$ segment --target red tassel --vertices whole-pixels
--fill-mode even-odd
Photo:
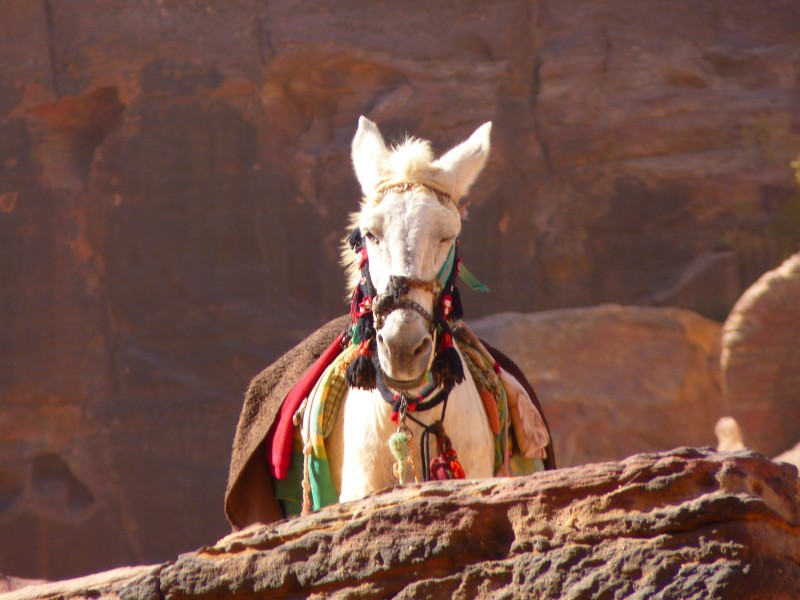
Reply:
[[[464,470],[458,459],[456,451],[453,448],[450,440],[439,423],[438,427],[433,431],[436,438],[437,449],[438,453],[430,462],[430,480],[465,479],[466,477]]]
[[[453,347],[452,337],[449,332],[442,333],[440,344],[440,348],[443,349]]]
[[[435,481],[452,479],[452,473],[447,462],[443,458],[441,455],[439,455],[432,460],[430,466],[430,479]]]
[[[450,462],[450,467],[455,479],[465,479],[466,477],[464,470],[459,461],[457,459]]]
[[[443,294],[441,301],[443,315],[446,320],[450,320],[453,310],[453,297],[449,294]]]
[[[358,318],[362,317],[368,313],[372,311],[372,299],[366,295],[361,301],[358,306],[356,317]]]

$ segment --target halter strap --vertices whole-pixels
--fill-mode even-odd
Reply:
[[[392,275],[385,291],[376,298],[372,305],[372,310],[375,317],[375,324],[378,330],[382,328],[386,317],[393,311],[399,309],[410,309],[420,314],[426,321],[429,327],[435,326],[434,316],[418,303],[406,296],[414,288],[421,288],[431,292],[436,300],[443,286],[438,282]]]
[[[418,178],[414,180],[402,179],[392,179],[383,181],[376,187],[374,199],[376,203],[380,203],[388,192],[396,190],[402,192],[411,189],[416,186],[425,188],[434,193],[442,204],[452,203],[457,210],[459,205],[453,200],[452,194],[440,184],[430,179],[420,179]]]

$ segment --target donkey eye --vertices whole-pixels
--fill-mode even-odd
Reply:
[[[379,239],[370,231],[366,231],[364,235],[366,239],[373,243],[378,244],[379,244]]]
[[[440,244],[445,245],[447,245],[452,244],[455,239],[455,236],[447,236],[449,237],[444,237],[440,239]]]

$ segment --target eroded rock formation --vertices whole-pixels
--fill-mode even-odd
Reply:
[[[800,435],[800,252],[789,258],[778,268],[763,275],[739,300],[724,325],[722,341],[722,371],[727,408],[741,425],[744,444],[768,455],[775,455],[797,445]]]
[[[469,322],[476,333],[512,356],[526,374],[539,395],[547,400],[546,411],[553,434],[559,466],[569,466],[604,460],[618,460],[636,453],[661,450],[683,445],[711,445],[714,441],[714,424],[724,411],[719,372],[719,324],[686,310],[605,305],[597,307],[524,314],[502,313]]]
[[[603,463],[552,471],[525,478],[433,483],[380,493],[361,501],[333,506],[314,514],[265,526],[254,526],[163,565],[112,572],[87,579],[32,587],[9,595],[7,600],[102,597],[111,598],[253,598],[255,594],[272,598],[339,594],[351,598],[475,598],[501,595],[542,598],[657,597],[666,599],[713,598],[726,599],[793,598],[800,587],[800,492],[796,469],[747,452],[730,454],[684,447],[667,453],[637,455],[618,463]]]

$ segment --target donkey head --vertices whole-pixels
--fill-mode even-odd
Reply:
[[[369,260],[369,274],[377,294],[374,309],[378,356],[383,373],[398,386],[414,387],[421,382],[436,351],[432,316],[441,286],[440,273],[448,260],[461,229],[462,199],[486,163],[489,151],[491,123],[486,123],[475,131],[470,138],[437,159],[433,157],[429,141],[409,139],[391,149],[387,147],[377,126],[362,116],[352,146],[352,158],[356,174],[364,195],[360,211],[352,219],[364,238]]]

